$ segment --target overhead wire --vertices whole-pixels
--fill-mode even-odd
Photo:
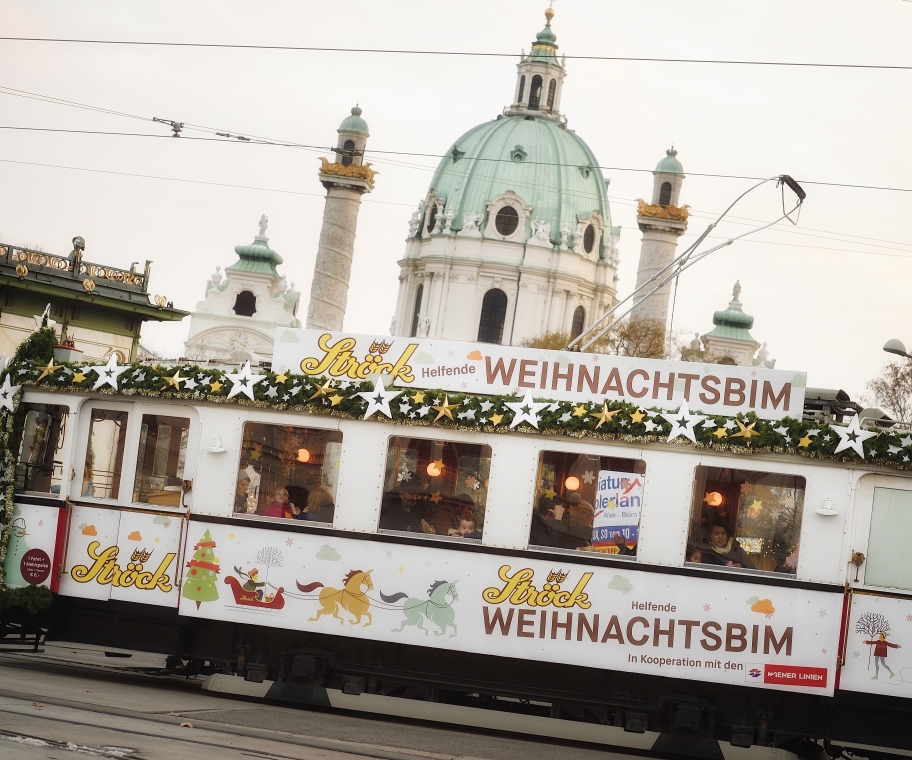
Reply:
[[[365,48],[344,48],[316,46],[270,45],[250,44],[125,40],[0,36],[0,41],[130,46],[215,49],[260,50],[275,51],[347,53],[398,55],[446,56],[453,57],[518,58],[519,54],[500,52]],[[912,66],[906,65],[780,61],[620,56],[586,55],[565,55],[566,60],[579,60],[718,65],[785,67],[874,70],[912,70]]]

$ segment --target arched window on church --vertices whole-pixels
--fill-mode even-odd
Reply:
[[[585,325],[585,308],[580,304],[575,310],[573,316],[571,330],[571,339],[574,339],[582,333]]]
[[[250,291],[245,290],[239,292],[236,297],[236,302],[233,308],[236,315],[249,317],[253,316],[256,311],[256,296]]]
[[[526,77],[522,75],[520,80],[517,101],[517,103],[522,103],[523,98],[524,94]]]
[[[534,110],[539,110],[543,83],[541,75],[536,75],[532,78],[531,83],[529,105],[529,109]]]
[[[661,185],[659,197],[659,205],[666,208],[671,202],[672,186],[670,182],[665,182]]]
[[[343,154],[341,163],[345,166],[349,166],[352,165],[354,158],[355,143],[351,140],[346,140],[343,146]]]
[[[483,298],[477,342],[496,344],[501,344],[503,336],[503,331],[507,307],[507,296],[502,290],[495,288],[488,291]]]
[[[554,103],[556,92],[556,81],[557,80],[553,79],[550,81],[547,102],[547,107],[548,111],[553,111]]]
[[[413,316],[410,333],[411,338],[417,336],[419,319],[422,304],[423,294],[423,283],[418,285],[415,296]]]
[[[431,233],[435,227],[437,215],[437,208],[436,203],[432,203],[429,208],[427,214],[427,223],[426,228],[428,233]]]
[[[586,253],[590,255],[593,251],[595,245],[596,233],[595,226],[591,224],[588,224],[585,230],[583,238],[583,246]]]

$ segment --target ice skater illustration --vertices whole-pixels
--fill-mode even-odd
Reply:
[[[874,647],[873,653],[875,665],[875,676],[870,680],[878,680],[880,667],[883,666],[889,673],[889,679],[895,678],[895,672],[886,664],[886,659],[890,648],[901,648],[900,645],[887,641],[888,633],[881,631],[876,640],[868,640],[863,642],[864,644],[873,645]]]

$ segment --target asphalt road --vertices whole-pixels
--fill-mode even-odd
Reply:
[[[80,757],[129,758],[133,760],[228,760],[254,758],[265,760],[340,760],[366,757],[381,760],[580,760],[633,760],[632,756],[588,746],[485,733],[477,730],[329,711],[279,706],[203,692],[198,681],[140,675],[118,670],[50,661],[34,655],[0,655],[0,760],[75,760]]]

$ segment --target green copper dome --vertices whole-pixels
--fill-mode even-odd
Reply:
[[[756,342],[749,332],[755,322],[753,317],[744,313],[739,302],[736,300],[731,302],[725,311],[716,311],[713,316],[714,329],[707,335],[710,336],[752,342]]]
[[[357,105],[351,109],[351,115],[344,120],[337,131],[340,132],[351,132],[360,133],[369,136],[369,130],[366,121],[361,118],[362,110]]]
[[[683,174],[683,167],[676,157],[677,152],[673,147],[666,151],[666,157],[661,160],[656,167],[655,172],[659,173],[678,174]]]
[[[258,273],[279,277],[275,267],[284,262],[280,255],[268,247],[267,239],[257,236],[252,244],[244,246],[235,246],[235,252],[239,257],[239,261],[229,267],[230,270]]]
[[[555,119],[534,116],[508,115],[475,127],[458,139],[438,166],[431,184],[431,190],[437,198],[446,198],[446,210],[454,213],[453,230],[461,229],[465,211],[482,214],[482,230],[485,223],[488,202],[509,191],[513,191],[532,209],[526,224],[526,237],[530,236],[531,220],[543,220],[551,224],[551,241],[560,243],[562,223],[567,223],[572,234],[578,222],[588,218],[593,211],[600,211],[606,229],[612,227],[604,177],[593,153],[582,139]],[[607,236],[602,235],[602,248]]]

